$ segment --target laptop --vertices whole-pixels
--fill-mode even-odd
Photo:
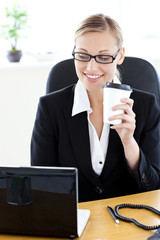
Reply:
[[[77,209],[78,195],[78,171],[76,168],[48,167],[0,167],[0,233],[9,234],[31,235],[44,236],[58,237],[71,238],[80,237],[86,225],[90,215],[90,210],[85,210]]]

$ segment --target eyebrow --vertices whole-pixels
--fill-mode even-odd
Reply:
[[[80,48],[78,49],[86,52],[89,52],[87,50],[83,48]]]
[[[108,52],[112,52],[110,50],[107,49],[99,51],[99,53]]]
[[[110,52],[110,50],[107,49],[99,51],[99,53],[108,52]],[[80,52],[81,50],[87,52],[85,53],[89,52],[87,50],[83,48],[79,48]],[[105,53],[108,54],[110,53]]]

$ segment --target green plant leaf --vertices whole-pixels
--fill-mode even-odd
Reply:
[[[23,11],[15,2],[10,10],[8,7],[5,10],[5,15],[6,21],[9,23],[0,26],[1,35],[4,39],[9,40],[10,40],[11,47],[12,49],[16,49],[17,41],[17,39],[21,38],[23,36],[22,34],[22,30],[24,30],[27,26],[28,16],[27,12],[23,9]]]

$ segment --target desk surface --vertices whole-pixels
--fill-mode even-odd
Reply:
[[[145,240],[155,232],[153,231],[149,231],[141,229],[134,225],[135,224],[120,221],[120,223],[116,224],[106,208],[107,204],[108,205],[114,208],[117,204],[125,203],[144,204],[152,206],[160,210],[160,190],[155,190],[157,191],[152,191],[144,193],[137,194],[115,198],[112,198],[103,200],[81,203],[79,204],[79,208],[84,209],[90,209],[91,213],[90,218],[83,233],[79,239],[84,240],[136,240],[134,239],[141,240]],[[135,218],[144,224],[149,225],[155,225],[160,224],[160,217],[149,211],[145,210],[125,209],[121,209],[120,211],[122,215]],[[57,240],[61,240],[54,238],[44,238],[25,236],[18,236],[0,235],[0,240],[50,240],[52,239]]]

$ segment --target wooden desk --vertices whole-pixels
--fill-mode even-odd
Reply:
[[[135,224],[120,221],[120,223],[116,224],[106,208],[107,204],[108,205],[114,208],[118,204],[125,203],[144,204],[152,206],[160,210],[160,190],[155,190],[157,191],[152,191],[144,193],[137,194],[121,197],[89,202],[81,203],[79,204],[79,208],[84,209],[90,209],[91,213],[90,218],[84,231],[81,236],[80,240],[101,240],[99,239],[108,240],[145,240],[155,232],[153,231],[149,231],[141,229],[134,225]],[[153,213],[149,211],[145,210],[121,209],[120,213],[128,217],[132,217],[147,225],[154,225],[160,224],[160,216],[159,218]],[[52,239],[57,240],[61,240],[54,238],[44,238],[25,236],[18,236],[0,235],[0,240],[50,240]]]

